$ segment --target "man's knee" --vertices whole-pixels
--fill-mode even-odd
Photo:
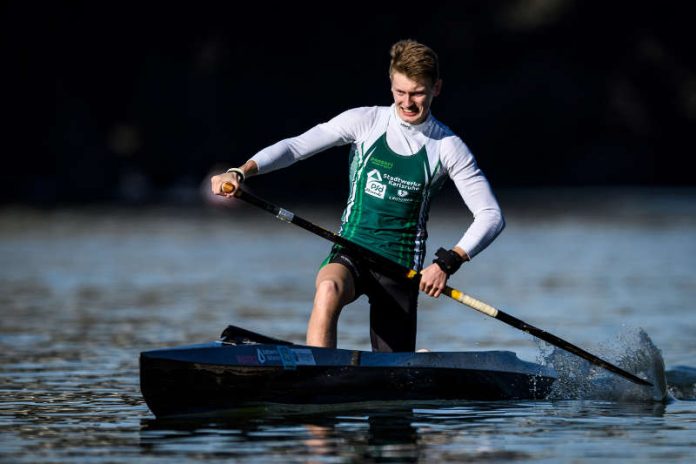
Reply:
[[[315,303],[319,303],[322,306],[337,306],[341,307],[350,302],[354,296],[354,284],[349,270],[344,265],[335,263],[329,263],[321,269],[317,276]]]
[[[326,279],[318,283],[316,291],[318,297],[323,299],[339,301],[341,299],[343,291],[343,287],[336,281],[332,279]]]

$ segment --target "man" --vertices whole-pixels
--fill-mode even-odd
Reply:
[[[462,140],[430,114],[431,103],[441,90],[438,57],[429,47],[412,40],[402,40],[392,45],[389,73],[394,104],[389,107],[363,107],[349,110],[299,136],[283,140],[262,150],[241,166],[211,178],[212,193],[223,195],[222,186],[227,181],[237,188],[246,178],[279,169],[335,146],[351,144],[350,191],[339,234],[344,237],[406,267],[422,271],[418,286],[405,279],[394,279],[349,250],[335,245],[317,274],[314,303],[307,330],[307,345],[336,348],[338,319],[341,309],[365,293],[369,298],[372,348],[376,351],[411,351],[415,350],[418,289],[433,297],[439,297],[449,276],[493,241],[504,227],[503,216],[487,180]],[[451,178],[475,219],[463,236],[451,250],[440,249],[434,262],[423,269],[428,212],[432,196],[447,178]]]

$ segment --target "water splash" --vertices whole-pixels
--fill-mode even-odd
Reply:
[[[540,342],[541,362],[554,368],[558,375],[558,380],[554,385],[549,399],[585,399],[628,402],[664,402],[668,400],[664,363],[661,351],[655,346],[646,332],[641,329],[630,329],[620,334],[613,342],[601,345],[590,352],[611,363],[652,383],[653,387],[641,386],[591,363],[575,355]]]

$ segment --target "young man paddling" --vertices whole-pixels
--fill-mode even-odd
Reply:
[[[369,297],[371,342],[374,351],[413,351],[415,347],[418,290],[436,298],[441,294],[450,275],[490,244],[504,228],[503,216],[487,180],[463,141],[431,114],[430,107],[442,86],[437,55],[429,47],[412,40],[402,40],[392,46],[389,73],[394,104],[388,107],[364,107],[348,110],[296,137],[283,140],[260,151],[241,166],[211,178],[212,193],[223,195],[222,186],[228,181],[237,188],[248,177],[277,170],[335,146],[351,144],[350,190],[339,233],[343,237],[406,267],[421,271],[419,287],[404,279],[394,279],[348,250],[335,245],[317,273],[314,303],[307,330],[307,345],[336,348],[338,319],[342,308],[364,294]],[[449,176],[475,219],[451,250],[439,249],[432,263],[424,267],[426,227],[431,198]]]

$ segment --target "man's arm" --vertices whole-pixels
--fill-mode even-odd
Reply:
[[[377,107],[363,107],[345,111],[327,122],[318,125],[298,136],[282,140],[258,152],[239,168],[233,168],[228,172],[211,177],[211,189],[215,195],[231,196],[220,191],[223,182],[231,182],[235,187],[235,192],[245,178],[258,174],[263,174],[286,167],[335,146],[344,145],[359,139],[370,129],[378,111]]]
[[[452,259],[461,258],[460,264],[468,261],[485,248],[498,236],[505,226],[504,219],[501,210],[486,178],[477,165],[475,159],[461,139],[453,136],[443,148],[442,158],[443,164],[469,210],[473,213],[474,220],[452,250],[455,254]],[[434,262],[422,270],[420,284],[420,290],[431,296],[436,297],[440,295],[446,284],[449,274],[438,264]]]
[[[501,233],[505,226],[504,218],[499,204],[486,177],[479,168],[474,157],[460,138],[453,137],[448,140],[442,155],[443,164],[463,200],[473,216],[473,221],[455,246],[461,249],[471,259],[488,246]]]

